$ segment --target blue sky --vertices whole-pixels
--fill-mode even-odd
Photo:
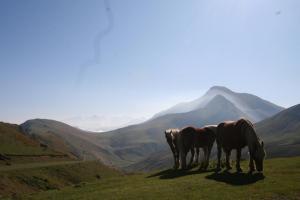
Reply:
[[[188,0],[184,1],[164,0],[141,1],[137,0],[107,0],[110,9],[105,7],[105,1],[101,0],[25,0],[0,0],[0,88],[1,94],[0,111],[0,121],[19,123],[31,118],[48,118],[60,120],[80,116],[122,116],[132,119],[150,116],[178,102],[191,100],[200,96],[213,85],[222,85],[236,91],[252,93],[282,106],[288,107],[300,103],[299,87],[300,83],[300,0]],[[81,70],[81,66],[87,66],[86,70]]]

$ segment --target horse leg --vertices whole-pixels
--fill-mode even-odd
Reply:
[[[230,165],[230,158],[231,150],[226,150],[225,154],[226,152],[226,166],[227,170],[233,169],[232,168]]]
[[[198,166],[199,160],[199,148],[196,148],[196,160],[195,162]]]
[[[241,153],[241,149],[237,149],[236,154],[236,166],[237,172],[242,172],[242,170],[240,166]]]
[[[221,159],[222,151],[221,146],[217,141],[217,149],[218,153],[217,151],[217,157],[218,161],[216,170],[219,171],[221,170]]]
[[[177,167],[177,159],[175,151],[173,154],[174,161],[174,165],[173,168],[176,169]]]
[[[208,166],[208,161],[209,155],[208,151],[209,153],[208,147],[204,147],[204,164],[203,169],[206,170]]]
[[[176,149],[176,153],[174,154],[175,164],[174,169],[178,169],[179,167],[179,153]]]
[[[191,167],[194,159],[195,152],[194,148],[191,148],[191,154],[190,163],[189,161],[188,167]]]
[[[212,145],[208,147],[207,158],[207,164],[205,169],[207,169],[209,165],[209,160],[212,148]]]
[[[183,151],[180,151],[180,153],[181,167],[182,169],[186,169],[186,154],[185,150],[181,150]]]
[[[253,173],[251,172],[255,171],[254,161],[253,158],[252,153],[250,153],[250,157],[249,168],[249,173]]]

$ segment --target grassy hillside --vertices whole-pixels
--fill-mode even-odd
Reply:
[[[45,154],[49,154],[54,152],[49,149],[43,148],[40,145],[40,143],[23,134],[18,125],[16,125],[0,122],[0,153],[3,154],[28,155]]]
[[[59,190],[67,186],[81,187],[85,182],[89,182],[98,180],[100,182],[105,180],[110,177],[118,177],[122,174],[114,169],[108,167],[104,165],[97,161],[62,161],[60,162],[53,162],[33,163],[21,164],[9,166],[0,166],[0,197],[19,197],[26,194],[35,193],[41,191],[54,189]]]
[[[60,122],[52,120],[42,119],[35,119],[27,121],[21,125],[22,129],[29,135],[46,144],[50,147],[58,151],[63,152],[67,154],[76,156],[77,158],[87,160],[100,159],[104,163],[108,165],[114,164],[118,164],[118,160],[120,160],[115,154],[110,151],[110,147],[108,142],[98,134],[85,131],[81,130]]]
[[[0,165],[9,165],[18,163],[31,162],[36,162],[53,160],[69,160],[70,158],[66,155],[60,152],[55,151],[47,146],[42,145],[36,140],[23,133],[20,126],[12,124],[4,123],[0,122]]]
[[[265,170],[264,175],[258,174],[249,175],[245,173],[238,174],[234,171],[224,172],[217,174],[213,172],[200,172],[195,169],[185,172],[169,170],[162,171],[155,173],[130,175],[124,176],[114,176],[106,179],[86,184],[79,187],[68,187],[61,190],[52,190],[28,196],[24,199],[96,199],[174,199],[299,199],[300,193],[300,157],[288,158],[265,160]],[[243,162],[243,167],[246,171],[247,162]]]
[[[300,130],[300,104],[293,106],[277,114],[270,118],[264,120],[260,122],[255,125],[258,132],[262,135],[267,138],[271,138],[274,137],[274,138],[287,134],[293,133],[298,130]]]

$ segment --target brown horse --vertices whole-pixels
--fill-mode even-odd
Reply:
[[[165,130],[165,135],[167,142],[169,145],[173,155],[174,161],[174,169],[178,169],[179,165],[179,149],[177,143],[177,138],[180,132],[180,130],[178,129],[169,129]]]
[[[236,149],[237,153],[236,154],[236,168],[238,172],[241,172],[242,170],[240,166],[241,150],[247,145],[249,150],[250,156],[250,161],[249,165],[250,171],[248,172],[252,173],[255,169],[254,162],[258,171],[263,171],[263,162],[265,155],[264,144],[258,137],[251,122],[245,119],[241,119],[237,121],[232,121],[220,123],[217,128],[217,137],[218,161],[217,170],[220,170],[221,168],[220,162],[222,150],[223,149],[226,155],[226,167],[228,170],[231,169],[230,162],[230,156],[232,149]]]
[[[204,152],[204,161],[200,164],[200,169],[207,169],[209,162],[209,158],[216,136],[216,126],[209,126],[201,128],[187,127],[181,130],[178,138],[179,149],[181,161],[181,165],[182,169],[186,169],[186,157],[187,153],[191,150],[192,154],[189,164],[189,167],[192,163],[194,158],[194,148],[203,148]],[[198,153],[199,155],[199,150],[197,150],[197,155]],[[198,155],[197,156],[197,161],[198,159]]]

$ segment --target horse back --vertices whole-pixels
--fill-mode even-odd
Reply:
[[[194,142],[192,141],[194,141],[196,129],[193,127],[186,127],[181,130],[180,135],[181,141],[184,146],[186,149],[193,148],[194,144]]]
[[[215,140],[216,136],[214,131],[207,127],[203,128],[197,128],[195,134],[194,142],[196,147],[201,147],[212,146]]]
[[[217,128],[217,141],[223,148],[227,150],[236,149],[242,148],[246,146],[246,141],[243,130],[240,125],[239,121],[235,121],[237,122],[224,122],[219,124]]]

